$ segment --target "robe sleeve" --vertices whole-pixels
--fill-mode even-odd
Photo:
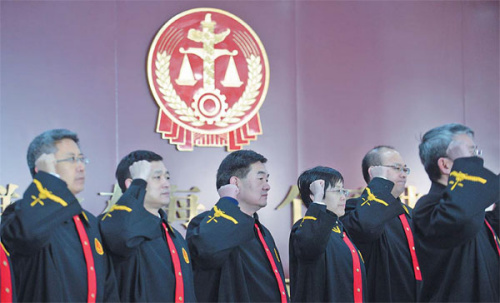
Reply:
[[[104,302],[119,302],[120,299],[118,293],[118,287],[114,270],[112,262],[110,256],[106,253],[105,268],[106,266],[104,294],[103,299]]]
[[[315,203],[311,203],[301,222],[297,227],[298,228],[292,230],[290,240],[294,248],[296,257],[300,259],[312,261],[316,260],[325,253],[326,249],[333,227],[337,220],[337,216],[326,210],[326,205],[322,205]]]
[[[162,236],[161,219],[148,212],[144,207],[144,200],[147,182],[141,179],[136,179],[111,209],[109,212],[103,215],[99,222],[102,236],[106,245],[110,252],[117,256],[126,257],[134,253],[142,243]]]
[[[414,222],[427,242],[437,247],[443,248],[457,246],[474,238],[484,224],[485,214],[485,209],[499,199],[499,177],[487,169],[483,167],[483,159],[476,157],[455,159],[447,185],[443,191],[435,191],[419,200],[413,214]]]
[[[43,172],[38,172],[34,177],[33,181],[24,193],[22,199],[10,205],[2,215],[2,239],[11,252],[26,255],[34,254],[48,244],[53,230],[76,215],[82,212],[82,208],[76,197],[71,193],[64,181],[50,174]]]
[[[197,216],[190,222],[187,230],[186,237],[193,261],[198,267],[207,269],[218,268],[226,261],[230,254],[242,244],[246,242],[251,241],[254,237],[254,227],[255,219],[247,215],[240,211],[239,207],[228,198],[221,198],[212,209]]]
[[[359,243],[367,243],[378,240],[385,228],[385,226],[389,221],[405,212],[400,200],[395,198],[391,193],[394,183],[388,180],[380,178],[374,178],[365,189],[360,197],[356,199],[351,199],[347,201],[346,210],[346,214],[340,219],[351,236]]]

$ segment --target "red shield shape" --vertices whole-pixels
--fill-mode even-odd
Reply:
[[[147,73],[150,90],[159,107],[157,131],[172,144],[176,145],[178,150],[193,150],[193,146],[226,146],[228,150],[238,150],[262,133],[258,111],[265,99],[269,82],[269,65],[266,53],[259,38],[247,24],[237,17],[223,10],[207,8],[199,8],[186,11],[172,18],[157,33],[150,48],[147,63]]]

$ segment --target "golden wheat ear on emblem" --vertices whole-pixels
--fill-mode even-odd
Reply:
[[[250,26],[238,17],[226,11],[210,8],[197,8],[180,13],[166,22],[156,34],[150,47],[147,62],[147,76],[151,93],[159,109],[156,131],[171,144],[175,144],[178,150],[190,151],[196,146],[223,146],[230,150],[236,150],[256,139],[262,132],[259,111],[265,99],[269,84],[269,64],[266,52],[259,38]]]

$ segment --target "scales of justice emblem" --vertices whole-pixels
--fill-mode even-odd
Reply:
[[[236,16],[219,9],[199,8],[186,11],[170,19],[157,33],[150,47],[147,63],[147,74],[150,89],[159,109],[156,131],[182,151],[192,151],[194,146],[224,146],[230,151],[240,149],[263,133],[258,112],[265,98],[269,82],[269,65],[266,53],[259,38],[249,26]]]

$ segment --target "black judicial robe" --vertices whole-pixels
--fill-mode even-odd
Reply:
[[[416,281],[410,248],[399,215],[405,214],[412,230],[411,208],[404,206],[399,199],[394,198],[391,193],[394,183],[388,180],[380,178],[373,178],[359,198],[349,199],[346,205],[346,213],[341,220],[364,257],[368,282],[368,300],[374,302],[417,302],[421,281]],[[427,261],[425,259],[419,258],[419,263]],[[370,198],[369,193],[373,194]]]
[[[192,255],[196,295],[199,302],[239,302],[243,301],[260,302],[280,302],[281,298],[279,287],[266,254],[253,225],[257,223],[272,254],[283,283],[285,279],[279,254],[274,241],[269,231],[258,220],[257,214],[252,217],[247,215],[240,211],[236,200],[229,198],[221,198],[212,210],[197,215],[189,224],[186,237]]]
[[[485,208],[499,200],[499,176],[484,168],[482,159],[475,157],[455,159],[447,186],[434,182],[428,194],[419,199],[414,210],[415,233],[419,240],[417,250],[419,254],[426,262],[422,264],[422,271],[424,280],[421,301],[436,302],[452,301],[457,302],[498,302],[500,298],[499,294],[500,280],[499,253],[491,231],[485,222]],[[498,221],[498,208],[489,214],[489,218]]]
[[[7,249],[11,254],[18,299],[20,301],[49,302],[82,302],[87,301],[88,292],[87,281],[87,267],[81,242],[72,216],[79,215],[89,240],[94,261],[97,291],[96,302],[108,301],[115,302],[119,300],[113,271],[108,256],[104,253],[97,220],[92,214],[82,209],[77,199],[68,189],[64,181],[50,174],[44,172],[40,172],[35,175],[34,181],[25,192],[22,199],[17,201],[9,206],[2,215],[2,239]],[[55,201],[46,195],[47,191],[60,198]],[[44,195],[37,187],[35,181],[43,187]]]
[[[359,289],[365,302],[366,277],[364,264],[360,255],[356,248],[356,255],[360,263],[360,268],[353,268],[353,258],[350,249],[344,241],[344,229],[337,216],[326,209],[326,205],[312,203],[306,212],[305,217],[294,224],[291,231],[289,244],[290,264],[290,289],[292,302],[354,302],[354,293]],[[361,273],[361,287],[354,284],[354,273]]]
[[[181,234],[167,223],[167,214],[162,210],[158,211],[161,218],[153,215],[144,208],[144,199],[147,184],[145,180],[135,179],[110,212],[100,216],[100,226],[105,246],[109,251],[112,258],[119,289],[120,299],[124,302],[175,302],[176,281],[174,269],[164,229],[162,223],[166,224],[171,238],[178,253],[184,286],[184,302],[196,302],[194,290],[191,261],[187,244]]]

